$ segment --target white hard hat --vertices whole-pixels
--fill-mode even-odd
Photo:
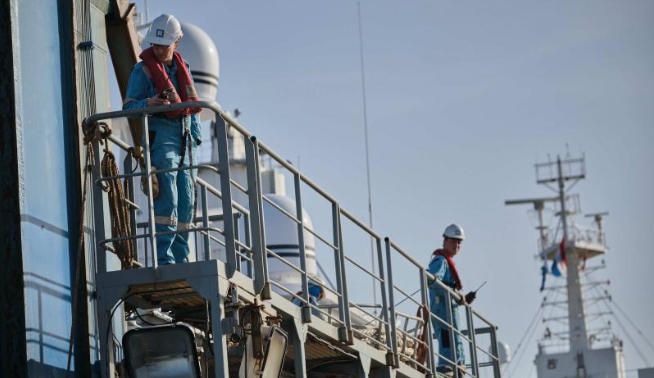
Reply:
[[[183,35],[180,23],[174,16],[166,14],[162,14],[152,22],[145,38],[145,43],[169,46],[179,40]]]
[[[443,233],[443,237],[447,238],[460,240],[464,240],[465,237],[463,229],[459,225],[455,224],[450,224],[450,225],[446,227]]]

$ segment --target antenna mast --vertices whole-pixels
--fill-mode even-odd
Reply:
[[[568,224],[568,215],[573,214],[566,211],[566,182],[571,181],[570,188],[579,181],[585,178],[585,163],[584,158],[567,158],[563,161],[558,155],[556,162],[550,162],[536,164],[537,183],[548,186],[554,183],[558,184],[558,197],[562,230],[562,238],[560,246],[561,254],[565,253],[567,260],[567,272],[566,276],[567,284],[569,343],[571,352],[582,353],[588,348],[588,341],[581,286],[579,274],[579,257],[570,236]],[[557,174],[552,174],[555,166]]]
[[[367,192],[368,198],[368,224],[371,229],[373,228],[373,212],[372,203],[371,180],[370,165],[368,127],[367,116],[367,104],[365,78],[365,71],[363,47],[362,18],[361,20],[361,7],[360,2],[357,2],[358,28],[360,55],[360,64],[362,93],[362,99],[364,131],[366,163]],[[370,238],[370,245],[371,267],[373,273],[376,273],[375,263],[374,242],[373,238]],[[373,301],[375,305],[377,304],[376,297],[376,283],[374,279],[372,280],[373,296]]]
[[[564,159],[559,156],[544,163],[535,164],[536,182],[546,186],[557,194],[552,197],[510,200],[505,201],[505,205],[532,204],[538,213],[539,255],[543,260],[541,289],[553,294],[553,298],[544,297],[543,306],[548,306],[551,312],[542,319],[547,325],[543,338],[538,345],[538,352],[534,361],[538,378],[556,378],[563,377],[586,378],[599,376],[611,378],[625,378],[622,341],[614,335],[609,339],[604,336],[611,336],[610,322],[601,322],[601,317],[613,313],[596,307],[601,302],[611,299],[607,291],[601,292],[599,288],[610,282],[592,279],[591,273],[604,268],[604,260],[598,265],[585,266],[588,260],[605,255],[607,249],[602,227],[602,217],[609,213],[595,213],[585,215],[595,219],[596,231],[577,227],[570,216],[580,213],[579,197],[569,193],[570,189],[585,177],[585,157],[571,158],[568,152]],[[544,285],[550,259],[552,263],[551,274],[558,277],[562,275],[557,268],[560,263],[567,263],[566,285]],[[548,202],[557,204],[558,210],[555,214],[559,219],[558,224],[552,231],[543,223],[543,209]],[[557,313],[561,309],[567,313]]]

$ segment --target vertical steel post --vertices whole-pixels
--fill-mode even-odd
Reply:
[[[155,270],[158,266],[156,238],[156,230],[154,208],[154,202],[152,188],[152,167],[149,140],[149,127],[147,114],[142,117],[143,121],[143,133],[145,169],[145,172],[147,176],[146,184],[147,188],[148,206],[149,241],[152,252],[152,265]]]
[[[386,253],[387,269],[387,276],[388,296],[390,316],[390,333],[388,339],[391,343],[391,350],[393,354],[393,365],[398,368],[399,364],[399,357],[397,347],[397,338],[396,319],[394,295],[394,287],[392,269],[391,246],[390,240],[387,236],[384,240]]]
[[[307,332],[306,327],[297,319],[292,319],[292,327],[291,337],[294,353],[294,359],[295,377],[300,378],[307,378],[307,370],[306,355],[305,344],[307,336]]]
[[[493,374],[494,378],[501,378],[501,371],[500,366],[498,346],[496,334],[497,330],[495,326],[489,324],[490,334],[491,349],[491,353],[493,356],[492,360],[493,362]]]
[[[246,261],[247,270],[250,278],[253,278],[252,269],[252,265],[253,253],[251,233],[250,230],[252,226],[250,222],[251,217],[247,214],[244,214],[244,231],[243,229],[244,235],[244,244],[249,247],[250,251],[248,253],[249,257]]]
[[[100,363],[101,377],[115,377],[116,363],[115,346],[113,332],[109,332],[113,326],[112,321],[112,312],[114,308],[123,304],[121,299],[126,293],[123,287],[117,286],[107,287],[107,280],[102,280],[98,285],[98,292],[96,306],[96,312],[98,323],[98,331],[100,350]],[[121,311],[117,309],[114,311]]]
[[[258,146],[255,136],[244,140],[246,151],[246,165],[248,186],[247,191],[249,202],[249,206],[251,221],[252,243],[252,257],[254,268],[254,288],[257,293],[261,293],[262,297],[266,294],[270,297],[270,291],[267,266],[267,256],[265,244],[263,213],[261,201],[261,190],[259,180],[259,161]]]
[[[386,335],[386,345],[388,349],[386,356],[386,364],[389,366],[395,366],[395,353],[392,347],[392,339],[389,316],[389,304],[386,287],[387,283],[384,272],[384,263],[381,243],[381,239],[375,236],[379,273],[381,294],[382,300],[382,318],[384,322],[384,331]]]
[[[219,166],[221,190],[222,195],[223,225],[223,229],[226,253],[226,260],[227,274],[228,278],[233,276],[237,266],[236,262],[235,241],[233,221],[233,214],[231,188],[231,180],[229,158],[227,138],[227,127],[226,123],[222,117],[216,114],[216,137],[218,144]]]
[[[199,248],[200,250],[199,243],[200,233],[194,231],[193,236],[193,242],[194,244],[193,249],[195,257],[195,261],[200,261],[200,253]],[[193,219],[191,223],[196,224],[195,219],[198,217],[194,216],[193,215]]]
[[[240,236],[239,219],[242,213],[236,212],[235,211],[233,219],[234,228],[235,240],[240,242],[241,238]],[[242,256],[239,254],[237,254],[236,263],[237,264],[236,269],[237,271],[242,272],[241,266],[242,264]],[[242,249],[239,244],[235,243],[236,245],[235,244],[236,251],[242,253]]]
[[[456,340],[454,322],[454,315],[452,305],[452,295],[450,290],[446,290],[446,302],[447,318],[448,336],[450,340],[450,347],[453,365],[453,369],[455,372],[455,378],[461,378],[458,369],[458,359],[456,347]]]
[[[145,267],[149,267],[151,265],[149,264],[150,258],[149,256],[150,254],[148,246],[148,241],[147,239],[143,239],[144,254],[145,262]]]
[[[104,193],[100,185],[96,185],[101,176],[100,169],[101,171],[100,151],[99,142],[93,143],[94,163],[92,170],[92,183],[91,185],[93,193],[92,199],[93,205],[93,219],[94,223],[93,228],[93,234],[94,239],[93,244],[95,249],[95,253],[97,268],[97,273],[104,273],[107,271],[106,266],[106,252],[104,244],[99,244],[98,242],[106,239],[105,230],[105,226]]]
[[[303,213],[301,193],[301,177],[299,172],[293,173],[295,197],[296,217],[298,221],[297,223],[298,241],[299,255],[301,274],[301,284],[302,298],[305,304],[302,307],[302,320],[305,324],[311,322],[311,305],[309,299],[306,260],[306,251],[305,246]]]
[[[429,304],[428,287],[428,280],[426,276],[426,272],[424,268],[421,268],[420,273],[421,294],[422,304],[428,311],[429,316],[427,317],[426,332],[425,342],[427,343],[427,356],[428,354],[427,362],[431,375],[435,377],[436,364],[434,360],[433,346],[433,342],[432,317],[431,309]]]
[[[130,202],[135,203],[134,194],[134,176],[126,176],[124,180],[129,181],[129,185],[127,185],[127,192],[125,194]],[[135,209],[132,205],[128,205],[130,206],[129,216],[130,222],[130,230],[132,237],[137,235]],[[123,167],[125,174],[130,174],[134,171],[133,166],[133,160],[130,156],[130,158],[124,160],[124,165]],[[138,244],[136,240],[137,239],[129,240],[129,241],[133,246],[135,250],[137,261],[138,259]]]
[[[466,305],[465,307],[468,336],[470,340],[469,346],[471,366],[473,373],[474,377],[479,377],[479,369],[477,357],[477,352],[474,323],[470,306]]]
[[[348,296],[346,278],[342,240],[342,236],[340,216],[340,208],[337,202],[332,202],[333,239],[333,244],[337,247],[335,251],[335,268],[337,284],[337,288],[340,294],[339,301],[339,319],[345,324],[339,330],[339,337],[340,341],[350,343],[352,342],[351,320],[349,310],[349,300]]]
[[[114,364],[115,360],[114,351],[114,345],[113,338],[105,330],[110,327],[109,323],[111,322],[110,317],[110,307],[106,306],[99,300],[98,306],[102,309],[98,310],[99,324],[102,328],[102,332],[99,332],[100,344],[100,368],[102,377],[114,377]]]
[[[214,372],[214,377],[217,378],[229,377],[229,372],[227,346],[227,336],[223,331],[224,310],[223,299],[219,294],[216,298],[209,299],[211,311],[211,327],[214,344],[213,342]]]
[[[209,227],[208,214],[208,208],[207,187],[203,185],[201,188],[201,193],[202,215],[202,225],[205,230],[205,234],[203,236],[204,261],[208,261],[211,259],[210,252],[210,236],[208,228]]]
[[[256,197],[258,209],[259,219],[258,223],[260,228],[259,234],[261,239],[261,260],[264,282],[261,294],[262,299],[271,299],[271,287],[268,266],[268,256],[265,229],[265,216],[263,210],[263,192],[261,188],[261,173],[259,151],[258,141],[253,136],[254,147],[255,165],[256,169],[255,173]]]
[[[195,261],[200,261],[199,256],[199,247],[197,233],[195,233],[194,236],[193,241],[194,245],[194,249]]]

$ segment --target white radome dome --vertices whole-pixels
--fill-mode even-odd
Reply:
[[[265,233],[267,248],[300,268],[298,240],[297,224],[286,215],[264,200],[263,205],[263,210],[265,222]],[[301,284],[301,275],[276,257],[268,257],[268,270],[271,279],[283,285],[288,289],[294,292],[299,291]],[[318,277],[317,270],[315,238],[310,232],[304,231],[304,238],[306,257],[307,272],[310,276]],[[288,213],[295,215],[295,202],[285,196],[277,194],[266,194],[265,197]],[[306,227],[312,230],[312,222],[307,212],[303,209],[303,220]]]
[[[199,97],[202,101],[215,101],[217,98],[219,79],[219,53],[213,41],[206,32],[197,26],[187,23],[181,23],[183,36],[179,43],[178,50],[189,64],[194,81],[194,84]],[[202,120],[213,119],[213,112],[204,110],[200,115]]]
[[[505,364],[511,361],[512,358],[511,349],[509,345],[498,340],[497,343],[498,355],[500,364]],[[491,349],[488,353],[492,353]]]

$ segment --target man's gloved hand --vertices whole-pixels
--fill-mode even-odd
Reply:
[[[465,302],[468,304],[471,304],[476,298],[476,292],[472,291],[471,291],[467,293],[464,298],[465,298]]]

